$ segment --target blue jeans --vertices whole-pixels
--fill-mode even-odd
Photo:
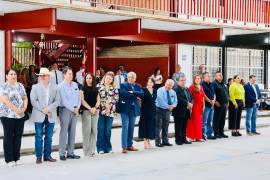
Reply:
[[[209,137],[212,136],[213,130],[212,125],[214,112],[214,108],[212,107],[205,107],[203,114],[203,134],[205,137]]]
[[[256,132],[256,121],[258,108],[256,104],[254,104],[252,108],[246,108],[246,113],[247,111],[246,118],[246,131],[249,132]]]
[[[133,139],[134,129],[136,117],[137,116],[125,114],[121,114],[122,126],[122,148],[126,148],[134,146],[133,145]]]
[[[107,153],[111,151],[112,150],[111,139],[111,131],[112,127],[113,119],[112,117],[105,116],[100,114],[98,120],[98,124],[97,131],[98,129],[97,136],[97,152],[104,151],[102,152]]]
[[[37,159],[41,159],[44,152],[44,159],[46,159],[50,157],[51,156],[52,148],[52,141],[53,131],[55,123],[51,123],[48,121],[48,117],[46,115],[44,122],[40,123],[35,122],[35,133],[36,131],[35,140],[35,152]],[[43,148],[43,131],[45,135],[44,140],[44,151]]]

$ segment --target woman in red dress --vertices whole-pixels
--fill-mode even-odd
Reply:
[[[203,89],[200,84],[201,83],[201,79],[200,75],[196,75],[193,79],[193,83],[190,87],[189,89],[193,97],[193,106],[191,115],[191,119],[188,121],[187,130],[187,137],[192,141],[197,141],[201,142],[205,141],[202,138],[202,121],[204,106],[204,93]]]

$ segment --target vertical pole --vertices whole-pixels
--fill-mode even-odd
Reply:
[[[12,46],[13,38],[13,34],[11,30],[7,30],[9,31],[5,31],[5,70],[6,70],[12,67]]]
[[[97,42],[96,38],[87,38],[87,56],[86,67],[87,71],[92,73],[95,74],[97,66],[96,51]]]

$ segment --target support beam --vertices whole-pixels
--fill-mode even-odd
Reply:
[[[96,37],[117,36],[134,35],[141,34],[141,19],[134,19],[132,20],[127,20],[108,22],[91,24],[94,33],[93,36]]]
[[[12,66],[12,48],[13,36],[13,32],[12,34],[11,30],[7,31],[5,33],[5,70],[10,69]]]
[[[96,73],[97,62],[96,47],[97,43],[96,38],[87,38],[87,59],[86,64],[87,72],[90,72],[94,74]]]
[[[0,31],[0,73],[1,71],[0,76],[0,84],[3,84],[5,81],[5,72],[4,74],[5,70],[5,33],[4,31]]]
[[[4,15],[4,26],[6,30],[14,30],[23,29],[42,28],[48,28],[48,29],[52,28],[57,25],[56,24],[56,9],[52,8],[47,8],[49,9],[45,9],[30,11],[23,12],[9,13]]]
[[[223,30],[224,29],[217,28],[215,29],[204,29],[194,30],[182,31],[174,32],[173,34],[175,43],[201,43],[214,42],[218,42],[222,40]]]
[[[57,35],[69,36],[80,37],[97,37],[116,36],[136,35],[140,33],[141,31],[141,23],[140,19],[133,19],[135,20],[116,21],[112,22],[96,23],[88,23],[69,21],[61,20],[57,20],[57,24],[55,30],[53,31],[47,28],[41,28],[25,29],[19,30],[23,32],[41,33]]]
[[[125,40],[143,42],[162,43],[167,44],[188,43],[202,43],[213,42],[217,42],[221,41],[222,37],[222,29],[217,28],[219,29],[201,29],[197,30],[177,31],[172,32],[166,31],[160,31],[156,30],[142,29],[141,33],[137,35],[125,36],[119,36],[105,37],[108,39],[112,39]]]
[[[171,78],[173,74],[174,72],[175,74],[177,63],[178,65],[178,45],[176,44],[170,44],[169,47],[169,74]]]
[[[125,40],[139,42],[144,42],[159,43],[170,44],[174,41],[173,40],[172,32],[164,31],[152,30],[146,29],[142,29],[140,34],[136,35],[124,36],[116,36],[106,37],[104,38],[110,39],[121,40]]]
[[[0,16],[0,30],[4,30],[4,16]]]

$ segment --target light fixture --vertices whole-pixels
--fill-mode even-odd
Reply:
[[[226,39],[226,35],[223,34],[221,38],[222,42],[223,41]]]

